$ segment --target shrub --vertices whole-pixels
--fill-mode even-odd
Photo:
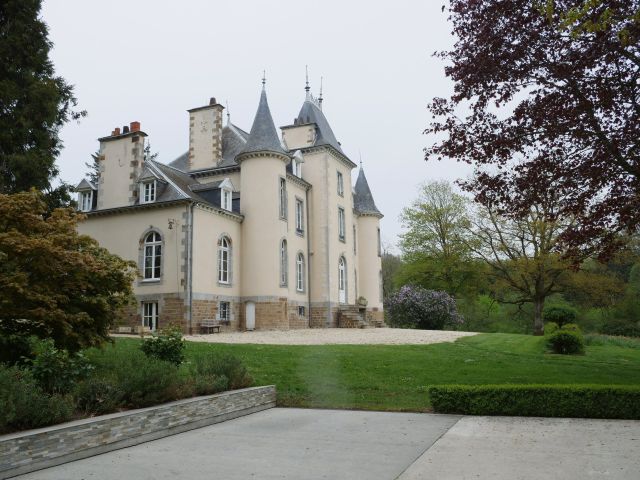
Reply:
[[[578,332],[566,331],[561,329],[550,335],[547,340],[547,345],[553,353],[562,354],[577,354],[584,353],[584,341],[582,335]]]
[[[568,323],[563,325],[560,329],[564,331],[575,332],[581,333],[582,331],[578,325],[574,323]]]
[[[215,393],[226,390],[244,388],[252,385],[253,380],[245,366],[239,358],[231,355],[221,355],[213,353],[209,353],[195,358],[193,364],[193,374],[195,378],[196,386],[196,392],[199,394],[208,394]]]
[[[549,307],[544,309],[543,316],[544,322],[553,322],[557,324],[561,329],[564,324],[570,323],[574,323],[577,317],[577,312],[574,308],[567,306],[562,306],[561,305]]]
[[[427,290],[421,287],[407,285],[402,287],[395,293],[389,297],[387,304],[391,325],[403,328],[434,329],[440,330],[445,327],[456,327],[462,324],[464,320],[457,310],[455,301],[447,292]]]
[[[544,324],[544,333],[545,335],[549,335],[557,331],[559,328],[558,324],[554,322],[549,322]]]
[[[74,391],[74,396],[76,400],[76,409],[87,414],[104,414],[112,412],[118,409],[123,404],[124,393],[114,379],[93,376],[78,384]]]
[[[15,430],[35,428],[66,421],[71,417],[73,410],[73,402],[71,396],[55,395],[48,395],[40,388],[29,370],[14,366],[8,367],[0,365],[0,433]]]
[[[440,385],[430,387],[428,391],[432,406],[436,412],[478,415],[501,415],[524,416],[593,418],[640,419],[640,388],[636,386],[576,385],[484,385],[480,386],[460,385]]]
[[[32,338],[20,335],[0,335],[0,363],[11,365],[17,364],[26,360],[32,358]]]
[[[184,354],[185,344],[182,335],[181,327],[175,325],[172,325],[160,331],[160,333],[150,338],[144,340],[141,346],[142,351],[149,357],[154,357],[158,359],[170,362],[176,365],[180,365],[184,360],[185,356]]]
[[[609,320],[605,322],[601,329],[601,333],[618,336],[635,337],[640,337],[640,326],[636,323],[627,321],[620,319],[613,320]]]
[[[612,336],[597,334],[589,334],[585,336],[585,345],[601,346],[612,345],[625,348],[640,349],[640,338],[634,338],[618,336]]]
[[[45,392],[50,393],[58,393],[65,394],[70,392],[77,381],[86,377],[93,368],[85,357],[81,353],[71,354],[68,351],[59,349],[54,346],[53,340],[42,340],[35,343],[33,349],[33,359],[28,360],[27,362],[34,378]]]

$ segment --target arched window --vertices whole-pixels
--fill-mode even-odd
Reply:
[[[222,236],[218,242],[218,282],[224,284],[229,284],[231,279],[231,240],[226,236]]]
[[[287,240],[283,239],[280,246],[280,286],[287,286],[288,281],[287,268],[288,267],[287,260]]]
[[[144,239],[144,280],[156,280],[161,278],[162,241],[161,237],[158,232],[149,232]]]
[[[304,272],[305,268],[304,261],[304,256],[301,252],[297,254],[296,263],[296,290],[300,292],[304,292]]]
[[[339,260],[338,282],[339,292],[339,303],[346,303],[346,260],[342,255]]]

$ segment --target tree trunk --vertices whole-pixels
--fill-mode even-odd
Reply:
[[[539,298],[534,300],[534,335],[539,336],[544,335],[544,330],[542,314],[544,306],[545,298]]]

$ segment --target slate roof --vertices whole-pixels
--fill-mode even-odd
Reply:
[[[239,154],[258,152],[272,152],[287,155],[281,144],[268,104],[265,88],[263,88],[261,95],[259,104],[249,136],[246,143]]]
[[[146,166],[152,170],[154,170],[166,181],[168,185],[159,195],[155,202],[160,202],[184,199],[189,199],[208,204],[208,202],[190,190],[190,186],[198,184],[197,180],[191,178],[188,174],[178,170],[174,167],[162,164],[152,160],[146,162]]]
[[[358,214],[365,214],[378,216],[382,217],[383,216],[376,206],[362,167],[361,165],[355,186],[354,193],[354,208]]]
[[[85,178],[77,185],[76,189],[79,190],[85,190],[90,189],[95,191],[98,190],[96,186],[91,182]]]
[[[316,130],[316,137],[315,146],[327,145],[331,146],[344,155],[340,145],[335,136],[324,114],[312,99],[307,98],[303,104],[297,118],[297,123],[302,124],[315,123],[317,127]]]

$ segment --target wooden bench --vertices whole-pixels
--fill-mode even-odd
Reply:
[[[200,326],[201,332],[206,333],[219,333],[220,331],[221,325],[219,321],[212,319],[204,319],[200,324]]]

